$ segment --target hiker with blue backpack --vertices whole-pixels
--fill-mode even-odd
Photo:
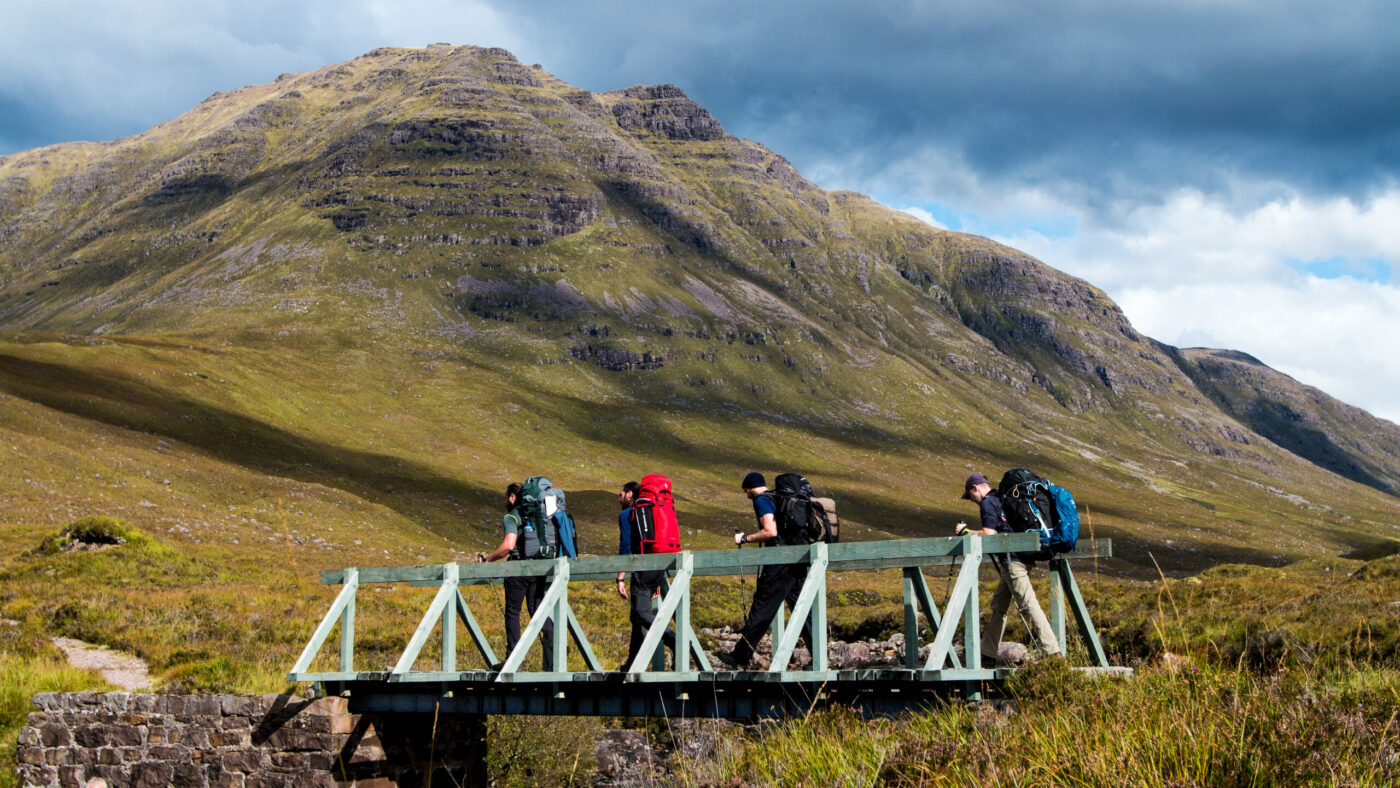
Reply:
[[[995,668],[1009,605],[1013,601],[1030,630],[1034,643],[1045,656],[1062,657],[1061,647],[1045,614],[1041,608],[1028,574],[1040,553],[1011,553],[1003,558],[993,555],[992,560],[999,573],[999,582],[991,600],[989,614],[981,635],[981,668]],[[995,491],[983,474],[975,473],[966,478],[963,498],[978,504],[980,512],[980,528],[974,528],[960,522],[954,532],[959,536],[969,533],[985,535],[992,535],[1031,530],[1019,515],[1022,508],[1021,492],[1029,490],[1034,494],[1034,486],[1017,487],[1014,482],[1008,487],[1006,483],[1011,473]],[[1013,514],[1008,518],[1008,502],[1012,504]]]
[[[553,559],[559,557],[577,557],[573,522],[565,510],[563,491],[556,488],[544,477],[534,476],[521,483],[511,483],[505,490],[506,515],[503,520],[504,537],[498,548],[488,555],[478,555],[477,562]],[[546,576],[506,577],[503,584],[505,590],[504,619],[507,638],[507,655],[515,650],[521,635],[520,617],[522,605],[527,606],[531,617],[535,616],[548,586]],[[550,618],[543,626],[540,638],[543,651],[542,670],[549,670],[553,662],[553,622]]]

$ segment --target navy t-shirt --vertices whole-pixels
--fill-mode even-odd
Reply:
[[[764,515],[769,514],[776,516],[776,503],[771,495],[767,494],[762,494],[753,499],[753,506],[756,517],[760,524]]]
[[[999,533],[1014,533],[1006,518],[1001,500],[997,491],[990,491],[982,500],[980,504],[980,515],[983,528],[993,530]]]
[[[619,534],[618,555],[629,555],[632,553],[630,535],[631,535],[630,518],[630,514],[633,508],[629,507],[620,511],[619,520]]]
[[[764,493],[754,498],[752,502],[756,518],[758,522],[760,529],[763,527],[762,520],[765,515],[773,515],[776,519],[776,503],[772,495],[768,493]],[[766,545],[778,545],[782,543],[780,537],[763,543]]]

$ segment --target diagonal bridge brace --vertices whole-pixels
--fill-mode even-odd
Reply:
[[[978,574],[983,553],[981,541],[982,537],[974,534],[964,537],[967,541],[962,565],[945,610],[943,620],[932,645],[925,669],[931,671],[942,670],[950,655],[953,639],[957,628],[955,623],[960,615],[964,615],[965,644],[964,655],[971,666],[971,659],[980,658],[980,648],[978,622]]]
[[[676,639],[674,672],[689,673],[692,658],[701,671],[711,671],[711,666],[692,628],[690,620],[690,581],[694,573],[694,556],[689,550],[678,554],[676,575],[670,582],[658,611],[632,663],[627,670],[628,677],[634,679],[643,674],[660,646],[666,630],[674,617],[675,623]]]
[[[826,570],[829,564],[828,544],[818,542],[810,546],[810,563],[807,575],[780,640],[773,648],[769,673],[782,673],[786,671],[797,641],[803,630],[802,623],[810,617],[812,638],[815,642],[808,644],[812,657],[811,668],[814,672],[827,670]]]

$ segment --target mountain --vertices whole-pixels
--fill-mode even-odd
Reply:
[[[1235,351],[1190,348],[1181,350],[1177,358],[1183,370],[1226,413],[1282,447],[1334,473],[1394,495],[1400,495],[1400,426],[1338,401],[1318,389],[1303,385],[1246,354]]]
[[[1365,547],[1394,536],[1399,506],[1393,448],[1375,464],[1337,462],[1378,445],[1343,437],[1366,427],[1340,405],[1317,405],[1337,449],[1319,455],[1304,434],[1275,419],[1266,425],[1229,403],[1218,366],[1140,335],[1101,290],[988,239],[935,229],[855,193],[822,191],[763,145],[737,138],[674,85],[638,86],[596,95],[573,87],[499,49],[438,46],[375,51],[349,62],[213,96],[183,115],[132,138],[30,150],[0,159],[0,386],[9,405],[0,438],[33,462],[5,467],[0,520],[43,523],[89,512],[118,514],[179,538],[278,544],[268,530],[334,552],[400,547],[414,557],[493,544],[498,491],[507,481],[544,471],[565,487],[585,518],[607,523],[615,486],[653,469],[673,475],[694,543],[715,545],[748,514],[735,485],[744,471],[799,469],[836,496],[858,536],[942,534],[973,511],[957,497],[967,473],[1027,465],[1073,488],[1130,570],[1196,568],[1231,558],[1264,562]],[[1284,389],[1259,388],[1260,401],[1274,402]],[[606,525],[589,550],[606,551]]]

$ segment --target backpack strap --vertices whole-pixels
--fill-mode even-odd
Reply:
[[[506,518],[515,518],[516,524],[516,533],[517,539],[515,545],[511,550],[509,560],[523,560],[525,557],[523,553],[524,549],[524,518],[521,513],[521,508],[517,505],[506,514]]]

